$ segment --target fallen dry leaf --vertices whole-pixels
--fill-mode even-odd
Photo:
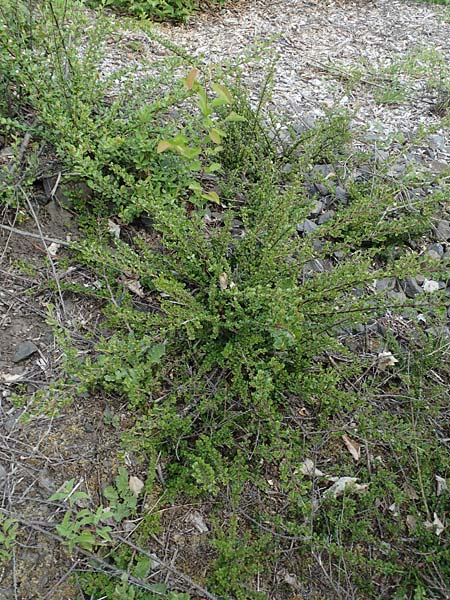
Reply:
[[[426,529],[431,530],[435,529],[434,530],[437,536],[440,536],[443,531],[445,530],[445,526],[439,518],[437,514],[438,513],[434,513],[434,517],[433,522],[427,521],[425,521],[424,525]]]
[[[113,220],[109,219],[108,222],[108,231],[112,236],[117,238],[118,240],[120,237],[121,228],[120,225],[114,222]]]
[[[406,483],[405,483],[403,487],[404,490],[407,496],[412,500],[416,500],[420,497],[419,496],[416,490],[410,484]]]
[[[407,527],[410,532],[414,530],[416,528],[417,522],[414,516],[412,515],[407,515],[406,519],[406,523]]]
[[[297,578],[294,574],[292,574],[285,570],[282,574],[283,578],[283,582],[295,589],[300,590],[301,588],[299,582]]]
[[[377,359],[377,364],[379,371],[383,371],[390,367],[394,366],[398,361],[390,351],[384,351],[379,353]]]
[[[194,83],[197,78],[199,74],[199,70],[197,68],[193,68],[189,73],[186,78],[185,84],[187,89],[190,90],[193,88]]]
[[[199,532],[201,534],[206,533],[210,530],[209,529],[204,520],[203,517],[200,512],[197,511],[190,513],[187,518],[194,526]]]
[[[318,477],[324,476],[324,473],[318,469],[316,469],[312,460],[311,459],[307,459],[302,463],[300,465],[300,471],[303,475],[311,477],[315,476]]]
[[[61,246],[60,244],[53,242],[47,247],[48,254],[53,257],[56,256]]]
[[[438,475],[434,475],[437,483],[437,488],[436,495],[439,497],[442,493],[444,491],[448,489],[448,486],[446,481],[447,480],[442,477]]]
[[[5,374],[0,375],[0,379],[5,383],[14,383],[21,380],[23,376],[23,374],[9,374],[5,373]]]
[[[144,486],[144,482],[139,478],[135,476],[130,476],[129,481],[129,487],[132,493],[137,497],[141,492]]]
[[[221,291],[225,291],[228,287],[228,278],[226,273],[224,271],[219,277],[219,283]]]
[[[341,477],[339,478],[330,478],[330,480],[335,480],[332,486],[326,490],[323,495],[324,497],[328,496],[332,496],[336,498],[341,495],[348,492],[350,493],[355,492],[363,493],[367,491],[368,487],[368,484],[357,484],[357,478],[351,477]]]
[[[127,288],[134,294],[139,297],[142,298],[145,296],[143,288],[139,280],[127,280],[125,283]]]
[[[432,525],[435,529],[436,536],[440,536],[441,534],[445,529],[445,527],[443,523],[439,518],[437,514],[438,513],[434,513],[434,518],[432,524]]]
[[[445,527],[441,520],[439,518],[437,514],[438,513],[434,513],[434,517],[433,524],[435,527],[436,535],[439,536],[445,529]]]
[[[398,506],[394,503],[388,507],[388,509],[391,513],[392,512],[393,515],[397,517],[400,513],[399,514]]]
[[[361,451],[360,450],[360,445],[345,434],[341,436],[348,450],[352,456],[355,461],[358,462],[360,458]]]

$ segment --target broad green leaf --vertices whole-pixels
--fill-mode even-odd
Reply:
[[[219,97],[215,97],[210,103],[211,106],[215,108],[216,107],[220,106],[224,106],[229,105],[229,103],[227,99]]]
[[[222,140],[222,137],[220,132],[216,129],[211,129],[209,132],[209,136],[214,143],[216,144],[220,144]]]
[[[247,120],[246,118],[240,115],[239,115],[234,111],[230,113],[225,119],[226,122],[246,122]]]
[[[211,113],[211,109],[209,108],[207,96],[205,90],[201,88],[198,89],[199,100],[199,104],[200,110],[203,116],[208,117]]]
[[[118,499],[118,494],[114,487],[110,486],[107,486],[103,491],[103,496],[108,500],[112,502],[116,502]]]
[[[220,163],[215,162],[208,166],[204,169],[206,173],[211,173],[219,171],[223,168],[222,167]]]
[[[234,101],[231,94],[229,90],[224,86],[218,83],[212,83],[211,88],[216,92],[219,97],[220,98],[230,104]]]
[[[198,171],[201,169],[202,165],[202,164],[200,160],[196,160],[191,163],[190,168],[191,171]]]
[[[189,184],[189,189],[196,192],[203,192],[203,189],[200,183],[196,181],[194,181]]]
[[[171,148],[172,148],[172,144],[166,140],[160,140],[157,146],[157,153],[161,153]]]
[[[95,546],[96,540],[94,534],[88,531],[82,531],[77,537],[76,543],[81,547],[87,550],[93,550],[91,549]]]
[[[118,474],[115,481],[116,482],[116,486],[119,492],[123,495],[127,495],[128,491],[128,474],[127,470],[123,467],[119,467],[118,472]]]
[[[220,204],[220,199],[217,193],[213,191],[211,191],[203,194],[203,198],[204,198],[217,204]]]
[[[200,154],[201,150],[200,148],[193,148],[186,146],[177,145],[174,148],[178,154],[179,154],[185,158],[192,159],[196,158],[199,154]]]

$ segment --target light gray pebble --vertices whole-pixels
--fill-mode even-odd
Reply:
[[[444,252],[444,248],[442,244],[438,243],[433,243],[428,246],[428,251],[432,251],[436,252],[439,256],[443,256]]]
[[[384,279],[377,280],[375,286],[377,291],[379,291],[392,290],[395,286],[396,282],[396,278],[382,278]]]
[[[301,223],[297,225],[297,231],[300,233],[304,234],[308,234],[312,232],[317,229],[318,225],[309,219],[307,219]]]
[[[334,210],[328,210],[319,216],[318,220],[318,224],[320,225],[324,224],[334,217],[336,213]]]
[[[435,232],[436,238],[440,241],[445,241],[450,239],[450,224],[448,220],[443,219],[438,222],[435,227]]]
[[[401,291],[395,291],[393,290],[388,292],[388,297],[393,298],[391,299],[403,302],[407,299],[407,297],[405,293]]]
[[[316,216],[320,215],[323,210],[324,206],[324,204],[322,201],[318,200],[316,200],[313,205],[311,210],[311,214],[312,216]]]

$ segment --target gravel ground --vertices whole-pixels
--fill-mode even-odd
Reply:
[[[171,41],[184,47],[196,57],[204,57],[208,62],[217,63],[225,59],[240,59],[254,46],[264,41],[278,58],[273,84],[273,105],[294,116],[319,115],[337,103],[355,112],[355,122],[379,131],[414,130],[419,124],[436,125],[440,119],[430,111],[435,99],[427,88],[427,76],[415,82],[416,92],[407,103],[389,106],[376,104],[373,93],[385,84],[381,82],[361,86],[349,93],[343,80],[347,69],[362,64],[387,66],[411,53],[427,48],[436,48],[449,62],[450,56],[450,15],[444,6],[397,0],[326,1],[320,0],[284,0],[273,2],[252,0],[231,5],[216,14],[199,14],[192,17],[186,25],[177,27],[166,25],[161,26],[161,30]],[[264,64],[259,69],[253,64],[246,70],[250,88],[257,94],[264,71]],[[337,74],[329,72],[333,64],[339,67]]]

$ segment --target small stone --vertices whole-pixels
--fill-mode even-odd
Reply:
[[[363,182],[368,180],[371,178],[372,174],[369,168],[365,167],[361,167],[358,171],[355,177],[355,181],[358,182]]]
[[[325,243],[324,241],[319,239],[315,239],[314,241],[313,239],[313,244],[312,244],[314,249],[319,252],[324,247]]]
[[[440,289],[440,285],[438,281],[433,280],[429,280],[425,279],[423,287],[423,291],[429,293],[433,293],[439,290]]]
[[[57,488],[57,484],[51,476],[50,471],[45,468],[39,472],[38,478],[38,482],[41,488],[51,492]]]
[[[382,278],[384,279],[376,280],[375,286],[376,290],[381,292],[382,291],[391,290],[395,287],[396,279],[394,278]]]
[[[335,217],[336,212],[333,210],[328,210],[319,216],[318,220],[318,224],[320,225],[324,224],[330,220]]]
[[[305,189],[307,194],[309,198],[316,198],[317,194],[316,189],[313,183],[311,183],[307,182],[305,185]]]
[[[439,326],[437,327],[431,327],[427,329],[426,328],[426,333],[431,336],[441,339],[449,339],[450,337],[450,330],[448,327],[444,326],[440,327]]]
[[[326,196],[330,194],[328,187],[323,184],[319,183],[315,183],[315,188],[318,194],[322,196]]]
[[[334,192],[334,194],[337,200],[341,203],[345,205],[347,204],[350,198],[350,193],[341,186],[337,186]]]
[[[28,340],[19,344],[13,357],[13,362],[17,363],[22,361],[28,358],[38,351],[37,345]]]
[[[83,428],[86,433],[90,433],[94,432],[94,427],[90,422],[89,424],[88,422],[83,425]]]
[[[316,121],[316,117],[312,116],[306,116],[302,118],[301,122],[295,123],[292,124],[292,127],[297,134],[300,135],[306,132],[315,127]]]
[[[426,255],[430,258],[434,260],[440,260],[441,258],[441,257],[438,253],[433,250],[427,250],[426,253]]]
[[[435,230],[436,238],[441,241],[445,241],[450,239],[450,224],[448,220],[440,220],[435,227]]]
[[[408,298],[414,298],[419,294],[423,293],[423,289],[419,286],[415,278],[408,275],[403,282],[403,288],[405,293]]]
[[[434,134],[429,136],[429,141],[431,142],[431,146],[436,149],[438,149],[444,151],[446,150],[446,139],[443,135],[435,134]]]
[[[314,166],[313,170],[316,174],[320,175],[325,178],[335,175],[335,170],[332,164],[318,164]]]
[[[7,477],[7,472],[5,468],[1,465],[0,466],[0,484],[1,486],[6,479]]]
[[[444,249],[441,243],[435,243],[428,246],[427,253],[432,252],[433,252],[439,256],[440,257],[442,257],[444,254]]]
[[[316,200],[313,205],[311,210],[311,214],[312,216],[316,216],[320,215],[324,207],[324,203],[322,201],[318,200]]]
[[[374,157],[377,162],[384,162],[388,160],[389,156],[389,152],[379,149],[375,149],[374,153]]]
[[[312,232],[317,229],[318,225],[312,221],[308,219],[297,225],[297,230],[299,233],[308,234]]]
[[[402,291],[389,291],[388,293],[388,297],[399,302],[403,302],[405,301],[407,297],[405,293]]]
[[[449,164],[448,163],[436,160],[431,160],[428,164],[428,165],[433,172],[438,173],[443,173],[447,172],[450,168]]]

